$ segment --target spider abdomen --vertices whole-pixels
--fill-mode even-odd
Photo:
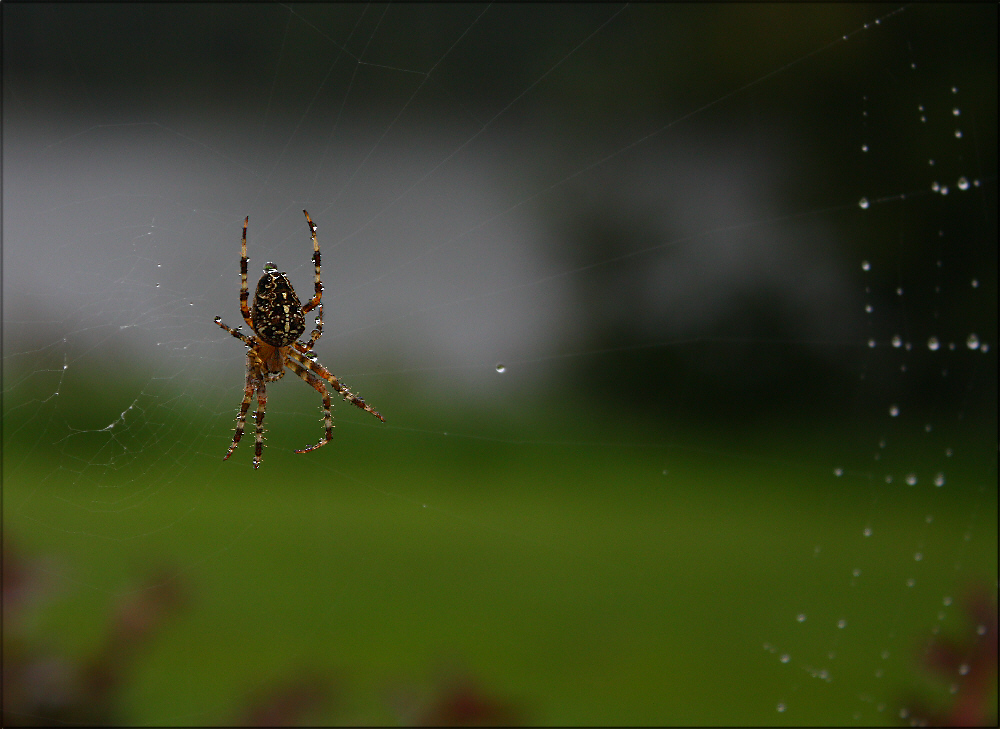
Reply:
[[[305,330],[305,317],[299,300],[285,273],[268,270],[260,279],[256,288],[251,314],[254,330],[260,339],[272,346],[277,347],[287,346],[297,340]]]

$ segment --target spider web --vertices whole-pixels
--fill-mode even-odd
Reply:
[[[456,663],[520,706],[531,724],[879,724],[930,720],[973,691],[968,660],[939,681],[923,664],[939,641],[968,629],[962,607],[977,588],[996,601],[996,7],[545,5],[4,6],[3,507],[5,537],[47,556],[45,578],[61,596],[36,619],[68,652],[82,655],[99,640],[102,607],[131,592],[148,564],[167,564],[168,579],[190,585],[204,605],[136,670],[123,701],[132,724],[229,722],[242,692],[305,662],[349,674],[362,697],[319,723],[409,721],[413,716],[378,694],[394,681],[426,681],[439,663]],[[386,416],[385,425],[336,402],[334,441],[309,455],[292,454],[321,437],[318,395],[293,376],[269,387],[264,463],[253,472],[251,436],[223,463],[245,377],[243,348],[212,322],[239,323],[239,240],[247,214],[251,286],[268,260],[288,273],[300,296],[311,290],[311,245],[302,209],[316,222],[323,257],[324,333],[315,350],[321,363]]]

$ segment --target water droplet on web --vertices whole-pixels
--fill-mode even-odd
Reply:
[[[971,333],[967,338],[966,343],[967,347],[972,350],[979,348],[980,343],[978,337],[975,333]]]
[[[978,280],[976,279],[972,279],[971,284],[972,288],[978,288],[979,284]]]
[[[788,654],[784,654],[779,658],[780,662],[784,663],[788,663],[790,660],[790,655]]]
[[[937,351],[940,347],[940,342],[936,337],[933,336],[928,339],[927,345],[931,351]]]
[[[910,473],[905,477],[905,481],[909,486],[913,486],[917,484],[918,480],[916,474]]]
[[[897,287],[896,292],[896,293],[898,296],[902,296],[904,292],[902,287]]]
[[[837,625],[838,629],[842,629],[845,628],[847,623],[845,619],[842,619],[838,620]]]
[[[945,452],[946,457],[951,457],[953,454],[953,449],[951,448],[947,448],[946,447]]]
[[[866,304],[864,308],[865,308],[866,313],[872,313],[874,309],[872,305],[870,304]]]
[[[920,552],[918,552],[914,554],[914,560],[917,561],[922,561],[924,555]]]
[[[875,339],[871,338],[870,338],[867,343],[869,348],[874,348],[876,347],[876,343]]]
[[[932,432],[932,425],[930,424],[926,424],[924,430],[925,428],[925,432],[929,433]]]
[[[852,576],[857,577],[861,576],[862,572],[860,569],[856,568],[852,571]]]
[[[940,184],[936,181],[934,181],[931,185],[931,190],[934,192],[939,192],[940,190]]]
[[[863,530],[863,536],[866,537],[870,537],[873,533],[873,531],[871,527],[865,527]]]
[[[951,92],[954,94],[958,94],[958,90],[956,86],[952,86],[951,88]]]
[[[862,197],[859,201],[858,204],[861,209],[868,209],[870,203],[866,197]]]
[[[890,416],[894,417],[898,416],[900,411],[898,405],[894,404],[889,407],[889,412]]]
[[[911,587],[911,588],[915,586],[915,579],[913,578],[908,578],[905,583],[907,587]]]
[[[942,601],[944,606],[950,606],[952,603],[952,598],[949,596],[945,596]]]
[[[898,348],[902,346],[902,338],[898,335],[894,335],[891,341],[893,347]]]
[[[839,477],[843,475],[843,469],[838,467],[833,470],[835,476]]]
[[[779,713],[781,713],[785,711],[787,706],[783,703],[779,703],[776,708]]]
[[[884,480],[886,484],[890,484],[894,481],[892,475],[886,475]]]
[[[869,149],[867,144],[863,144],[861,148],[862,152],[868,152]]]
[[[946,480],[944,474],[940,472],[934,476],[933,482],[936,487],[941,487],[946,484]]]
[[[213,320],[217,323],[221,322],[221,318],[220,316],[216,316]]]
[[[970,672],[970,667],[967,663],[962,663],[959,667],[958,671],[960,675],[966,675]]]
[[[796,620],[801,623],[806,621],[806,616],[804,613],[800,613],[800,614],[796,616]]]
[[[963,135],[961,130],[960,129],[956,129],[954,134],[956,138],[962,138]]]
[[[953,114],[956,116],[960,116],[962,112],[957,107],[951,110],[952,115]]]
[[[968,190],[969,186],[968,179],[963,176],[958,179],[957,184],[958,188],[963,191]]]
[[[275,272],[278,270],[273,262],[268,261],[264,265],[262,269],[264,273],[270,273]]]
[[[502,363],[497,363],[495,367],[497,373],[504,373],[506,369],[505,365]]]
[[[869,271],[871,267],[870,262],[866,260],[862,261],[861,266],[864,271]]]
[[[981,636],[986,634],[987,630],[986,626],[981,624],[979,625],[978,625],[976,630],[977,634]]]

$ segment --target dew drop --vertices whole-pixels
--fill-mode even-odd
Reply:
[[[951,92],[954,94],[958,94],[958,90],[956,86],[952,86],[951,88]]]
[[[870,203],[866,197],[862,197],[859,201],[858,204],[861,209],[866,209],[868,208]]]
[[[927,345],[931,351],[937,351],[940,347],[940,342],[936,337],[933,336],[928,339]]]
[[[942,487],[947,482],[943,473],[939,472],[934,476],[933,482],[936,487]]]
[[[497,373],[504,373],[506,369],[505,365],[502,363],[497,363],[495,367]]]
[[[783,703],[779,703],[776,708],[779,713],[781,713],[785,711],[787,706]]]
[[[894,481],[892,475],[886,475],[884,481],[885,479],[885,483],[890,484]]]
[[[869,149],[867,144],[863,144],[861,148],[862,152],[868,152]]]
[[[842,629],[845,628],[847,623],[845,619],[842,619],[838,620],[837,625],[838,629]]]
[[[936,181],[934,181],[931,185],[931,190],[934,192],[939,192],[940,190],[940,184]]]
[[[954,116],[960,116],[961,113],[959,108],[953,108],[952,112]]]
[[[976,279],[972,279],[971,284],[972,288],[978,288],[979,284],[978,280]]]
[[[963,191],[968,190],[970,185],[968,179],[963,176],[958,179],[957,184],[958,188]]]
[[[903,288],[902,287],[898,287],[897,286],[896,293],[898,296],[902,296],[904,292]]]
[[[836,468],[835,468],[833,472],[836,477],[839,477],[843,475],[843,469],[838,467]]]
[[[952,598],[949,596],[945,596],[942,602],[944,606],[950,606],[952,603]]]
[[[894,417],[898,416],[900,411],[898,405],[894,404],[889,407],[889,412],[890,416]]]
[[[863,530],[863,536],[866,537],[870,537],[873,533],[873,531],[871,527],[865,527]]]
[[[963,135],[961,130],[960,129],[956,129],[954,134],[956,138],[962,138]]]
[[[866,271],[870,271],[871,266],[870,262],[866,260],[863,260],[861,264],[862,270]]]
[[[920,552],[918,552],[914,554],[914,560],[917,561],[922,561],[924,555]]]
[[[852,575],[855,577],[860,577],[862,573],[861,569],[856,568],[852,571]]]
[[[907,587],[911,587],[911,588],[915,586],[915,579],[913,578],[908,578],[905,583]]]
[[[864,308],[865,308],[866,313],[873,313],[874,307],[870,304],[866,304]]]
[[[870,338],[867,343],[869,348],[875,348],[876,346],[876,341],[874,338]]]
[[[784,663],[788,663],[790,660],[790,655],[788,654],[784,654],[779,658],[780,662]]]
[[[902,346],[902,338],[898,335],[894,335],[891,341],[893,347],[898,348]]]
[[[222,317],[218,316],[214,318],[214,320],[216,323],[220,323],[221,322],[221,318]]]
[[[917,475],[910,473],[905,477],[905,481],[909,486],[913,486],[917,484],[918,480]]]
[[[970,350],[974,350],[979,348],[980,344],[978,337],[975,333],[971,333],[967,338],[966,345]]]
[[[262,269],[264,273],[269,273],[276,272],[277,268],[273,262],[268,261],[264,265]]]
[[[806,615],[803,613],[801,613],[796,616],[796,620],[801,623],[806,621]]]

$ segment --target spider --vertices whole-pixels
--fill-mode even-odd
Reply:
[[[312,348],[322,335],[323,325],[320,251],[316,235],[316,228],[307,211],[303,211],[310,229],[314,253],[312,257],[315,269],[313,298],[302,306],[286,274],[269,262],[264,265],[264,274],[258,282],[252,306],[248,308],[249,295],[247,282],[248,264],[246,235],[249,218],[244,221],[240,263],[241,273],[240,306],[242,317],[255,336],[248,336],[224,324],[220,317],[215,317],[214,322],[247,345],[247,370],[244,396],[236,421],[235,435],[223,460],[228,460],[237,447],[244,432],[247,411],[255,392],[258,406],[255,412],[255,451],[253,466],[258,468],[262,459],[266,390],[265,383],[282,379],[286,366],[322,395],[325,427],[325,435],[317,444],[294,452],[305,453],[323,446],[332,439],[331,399],[326,383],[350,403],[370,413],[384,423],[384,418],[361,398],[353,394],[332,374],[315,359]],[[315,326],[308,341],[296,341],[306,328],[305,315],[316,309]]]

